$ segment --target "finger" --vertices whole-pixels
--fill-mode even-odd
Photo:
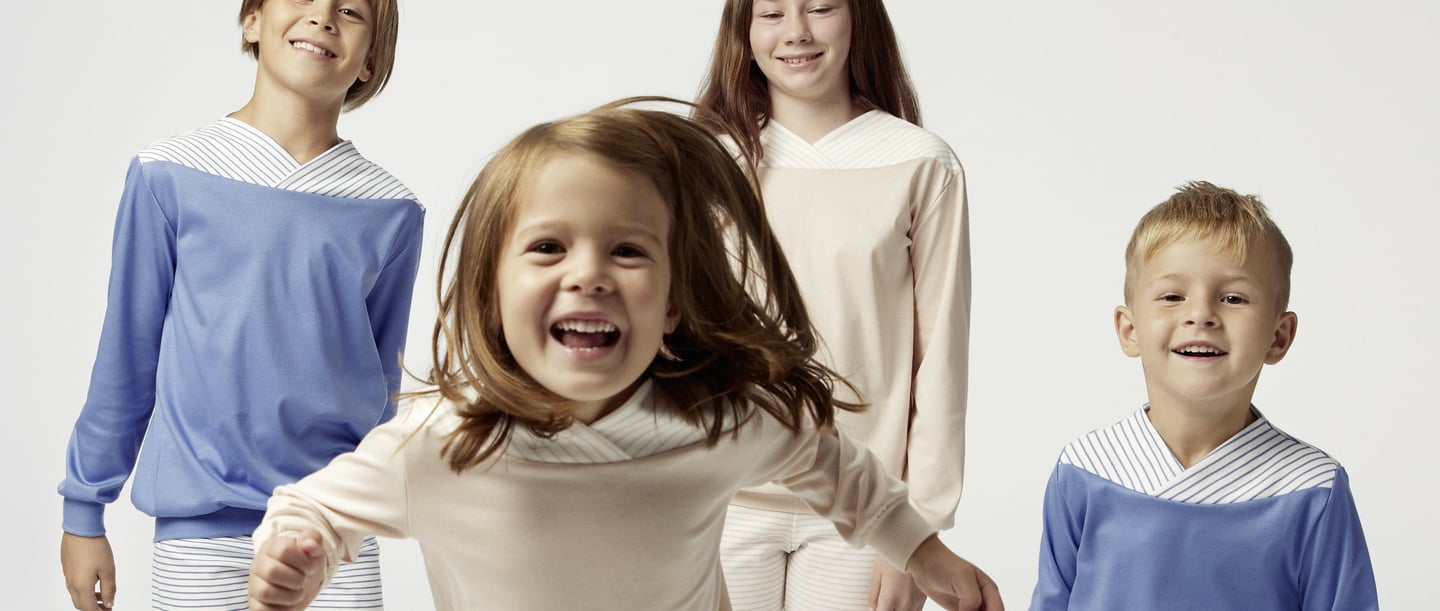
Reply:
[[[1004,604],[997,584],[984,573],[980,571],[982,604],[984,611],[1004,611]]]
[[[882,578],[881,580],[880,566],[877,564],[872,570],[870,581],[870,587],[867,599],[867,608],[872,611],[876,611],[878,607],[878,598],[880,593]]]
[[[107,609],[113,609],[117,591],[116,579],[114,570],[112,566],[101,571],[99,577],[100,586],[99,597],[99,601],[102,608]]]

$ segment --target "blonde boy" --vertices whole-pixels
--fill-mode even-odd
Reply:
[[[273,488],[299,479],[353,448],[370,429],[392,417],[423,226],[423,211],[405,186],[336,134],[339,114],[364,103],[385,87],[393,61],[398,18],[395,0],[245,0],[239,13],[244,48],[258,59],[253,95],[244,106],[209,126],[152,144],[132,159],[117,216],[107,311],[85,405],[75,425],[67,454],[61,559],[72,604],[85,611],[111,608],[116,592],[114,559],[105,535],[103,513],[133,471],[133,504],[156,519],[152,601],[156,608],[243,609],[253,533]],[[347,591],[321,595],[328,608],[380,608],[378,552],[373,545],[348,570]]]
[[[1287,310],[1292,254],[1288,243],[1259,200],[1204,182],[1192,182],[1141,218],[1126,251],[1125,304],[1115,310],[1116,330],[1123,352],[1142,361],[1149,403],[1119,423],[1086,435],[1065,447],[1047,487],[1038,581],[1031,610],[1195,609],[1297,610],[1326,609],[1364,610],[1378,607],[1371,564],[1344,468],[1323,452],[1278,430],[1250,403],[1263,365],[1277,364],[1291,347],[1297,328],[1297,315]]]

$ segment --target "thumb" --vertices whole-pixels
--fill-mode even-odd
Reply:
[[[301,551],[305,554],[307,558],[313,559],[323,557],[323,543],[318,533],[314,531],[306,531],[299,536],[297,542]]]

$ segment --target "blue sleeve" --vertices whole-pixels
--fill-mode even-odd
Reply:
[[[1033,593],[1030,607],[1031,611],[1063,610],[1067,609],[1076,574],[1078,547],[1083,527],[1083,507],[1078,511],[1072,508],[1066,497],[1064,481],[1061,475],[1061,466],[1057,465],[1046,487],[1043,510],[1043,526],[1037,583]]]
[[[389,398],[384,419],[388,419],[396,413],[394,396],[399,390],[403,372],[401,362],[407,338],[410,310],[423,237],[424,210],[417,204],[401,226],[392,249],[393,255],[382,270],[366,300],[371,326],[387,384]]]
[[[1301,582],[1303,603],[1302,611],[1364,611],[1378,609],[1377,593],[1371,561],[1345,469],[1339,468],[1336,473],[1330,497],[1314,528],[1304,551]]]
[[[85,403],[74,427],[67,450],[66,476],[57,490],[64,497],[63,530],[82,536],[104,535],[103,507],[117,498],[134,465],[154,407],[161,336],[174,277],[176,236],[172,220],[152,192],[138,158],[129,167],[114,229],[106,313]]]

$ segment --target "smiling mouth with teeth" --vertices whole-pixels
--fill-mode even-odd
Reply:
[[[1184,356],[1197,357],[1214,357],[1223,356],[1229,353],[1214,347],[1194,346],[1187,346],[1171,350],[1176,354]]]
[[[800,57],[781,58],[784,63],[792,65],[799,65],[818,58],[821,54],[819,53]]]
[[[553,324],[550,330],[551,336],[567,348],[579,350],[592,350],[616,345],[620,336],[618,328],[608,322],[593,320],[562,320]]]
[[[292,41],[292,46],[298,49],[332,58],[337,57],[334,53],[310,43],[303,41]]]

